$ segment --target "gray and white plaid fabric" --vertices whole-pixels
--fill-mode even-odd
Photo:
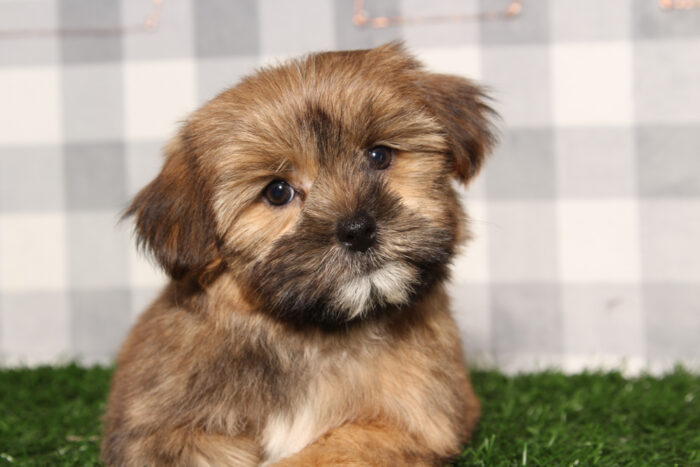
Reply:
[[[506,370],[526,370],[554,364],[567,370],[624,364],[628,371],[664,369],[678,361],[697,366],[700,355],[700,11],[662,11],[655,0],[524,0],[522,14],[516,20],[362,29],[352,25],[352,0],[165,0],[161,25],[156,32],[98,36],[62,35],[0,38],[0,350],[3,365],[33,364],[78,358],[85,362],[109,362],[133,319],[155,295],[165,278],[135,252],[128,224],[117,224],[118,214],[129,198],[160,169],[160,148],[186,114],[257,66],[309,51],[369,47],[400,37],[433,70],[466,75],[489,85],[502,118],[502,141],[479,180],[464,193],[477,236],[456,263],[451,291],[469,356],[474,361],[493,363]],[[0,0],[0,31],[27,29],[115,28],[139,23],[151,8],[147,0]],[[476,12],[504,8],[507,0],[366,0],[370,14],[407,15]]]

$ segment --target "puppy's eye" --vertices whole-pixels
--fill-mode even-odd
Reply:
[[[375,169],[382,170],[388,168],[393,160],[394,150],[388,147],[384,146],[376,146],[371,148],[367,151],[367,155],[372,165]]]
[[[264,196],[270,204],[277,206],[285,205],[293,200],[295,193],[294,189],[284,180],[275,180],[266,186],[263,192]]]

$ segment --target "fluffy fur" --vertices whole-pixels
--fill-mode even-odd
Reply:
[[[137,195],[126,214],[135,218],[137,237],[173,279],[162,294],[138,319],[119,354],[104,424],[102,458],[107,466],[177,465],[307,466],[328,465],[438,465],[458,453],[479,420],[479,404],[470,386],[457,330],[443,286],[451,260],[468,233],[452,179],[467,183],[478,171],[493,141],[489,120],[491,113],[479,88],[466,79],[427,72],[396,43],[370,50],[320,53],[257,72],[195,112],[167,148],[162,173]],[[376,220],[376,243],[366,251],[351,251],[336,238],[338,223],[362,210]],[[263,190],[272,180],[286,180],[297,192],[291,203],[276,207],[265,201]],[[369,147],[391,147],[394,157],[389,167],[378,171],[366,156]]]

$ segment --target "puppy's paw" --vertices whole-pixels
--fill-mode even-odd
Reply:
[[[358,467],[372,466],[381,467],[410,466],[426,467],[436,465],[441,465],[439,457],[433,453],[425,446],[416,445],[415,441],[404,433],[390,426],[378,425],[360,425],[350,424],[338,428],[328,433],[296,454],[271,464],[277,467],[312,467],[331,466]]]

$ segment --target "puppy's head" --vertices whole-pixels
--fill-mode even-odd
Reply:
[[[406,306],[444,277],[457,245],[465,236],[462,211],[451,182],[455,178],[465,184],[477,173],[493,141],[489,119],[491,115],[480,90],[472,82],[458,77],[428,73],[396,43],[370,50],[323,53],[257,72],[195,112],[168,148],[165,165],[159,176],[136,197],[127,213],[136,216],[136,229],[141,241],[175,280],[204,284],[219,274],[231,274],[258,308],[277,317],[305,323],[339,324],[366,318]]]

